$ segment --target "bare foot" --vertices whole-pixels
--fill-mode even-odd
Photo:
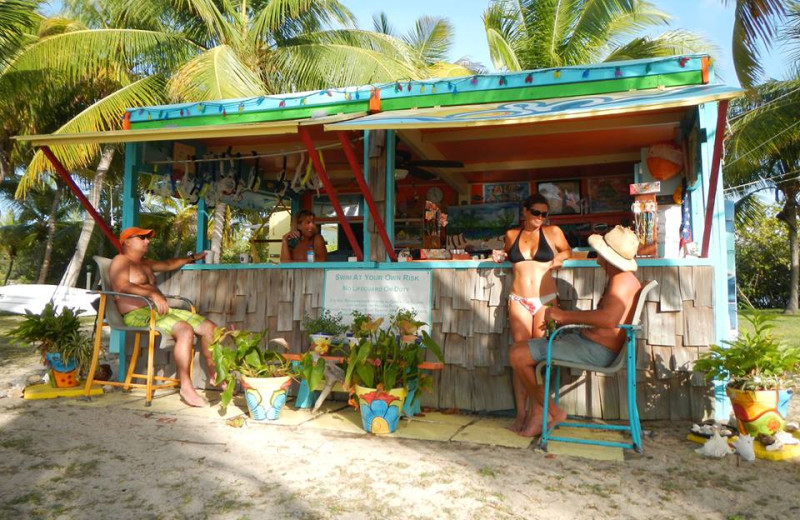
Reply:
[[[567,419],[567,414],[564,410],[560,409],[556,409],[552,415],[548,413],[548,430],[554,427],[563,422]]]
[[[521,436],[528,437],[533,437],[541,434],[542,430],[542,414],[535,414],[527,420],[525,426],[518,432]]]
[[[507,430],[508,429],[513,432],[518,433],[522,430],[524,425],[526,421],[526,416],[517,416],[514,421],[511,425],[507,426]]]
[[[193,387],[186,387],[188,388],[181,387],[180,392],[180,396],[183,401],[187,404],[192,407],[206,407],[210,406],[209,402],[197,393]]]

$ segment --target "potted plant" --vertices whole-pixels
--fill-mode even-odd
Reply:
[[[394,329],[407,341],[412,341],[418,339],[418,330],[426,323],[416,320],[416,311],[409,309],[399,308],[390,319],[390,327]]]
[[[286,391],[291,384],[292,376],[291,364],[278,352],[267,350],[260,347],[267,332],[258,333],[241,330],[228,330],[224,328],[219,328],[215,331],[213,343],[209,346],[216,368],[217,381],[225,388],[221,395],[220,406],[224,413],[232,398],[236,382],[240,380],[251,418],[256,421],[268,421],[277,420],[286,401]],[[233,344],[227,347],[226,342]]]
[[[57,315],[52,303],[47,303],[40,315],[26,311],[23,321],[8,333],[9,337],[35,345],[41,354],[43,363],[51,368],[51,383],[58,387],[78,387],[78,379],[85,371],[91,361],[92,346],[90,337],[81,331],[81,324],[79,316],[83,311],[64,306]]]
[[[395,431],[410,387],[421,390],[431,387],[431,378],[418,367],[424,362],[426,349],[430,350],[439,360],[443,360],[440,347],[424,330],[419,338],[403,333],[396,324],[386,329],[380,328],[382,318],[362,323],[361,329],[366,333],[352,349],[345,361],[346,366],[344,386],[356,395],[364,429],[370,433],[391,433]],[[413,400],[418,399],[419,393],[415,392]]]
[[[744,313],[745,320],[750,323],[753,331],[742,331],[735,341],[723,341],[725,346],[712,345],[709,352],[705,353],[695,364],[695,370],[705,372],[708,379],[727,382],[726,390],[731,402],[740,433],[755,436],[759,433],[773,434],[783,429],[790,398],[800,382],[797,375],[800,368],[800,347],[783,345],[772,334],[774,316],[750,307]]]
[[[342,322],[343,317],[340,314],[325,310],[320,316],[315,318],[305,314],[302,324],[303,329],[310,337],[312,344],[312,349],[321,355],[325,355],[329,350],[333,338],[344,333],[348,329]]]

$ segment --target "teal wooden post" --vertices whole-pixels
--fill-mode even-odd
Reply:
[[[203,251],[209,249],[208,230],[208,216],[205,198],[198,199],[197,208],[197,232],[195,250],[197,252]]]
[[[122,218],[121,229],[137,225],[139,221],[139,200],[137,192],[137,174],[135,166],[137,164],[140,147],[137,143],[126,143],[125,148],[122,208]],[[121,331],[113,331],[109,339],[109,352],[118,354],[117,381],[124,381],[126,369],[125,332]]]
[[[729,339],[728,294],[728,283],[727,279],[728,267],[725,234],[725,207],[723,196],[722,170],[720,169],[711,224],[711,231],[708,257],[712,264],[714,273],[712,290],[713,298],[715,343]],[[703,213],[708,210],[707,201],[715,140],[723,136],[717,136],[717,113],[720,106],[716,101],[698,106],[699,125],[701,132],[705,133],[706,139],[701,144],[701,159],[702,169],[698,188],[692,194],[692,208],[703,208]],[[731,411],[731,406],[725,391],[725,384],[716,384],[714,392],[715,396],[715,404],[714,415],[716,420],[727,421]],[[693,237],[696,242],[700,242],[705,231],[705,214],[693,214]]]

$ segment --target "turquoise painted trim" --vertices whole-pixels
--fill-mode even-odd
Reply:
[[[123,229],[128,227],[137,225],[139,221],[139,200],[137,193],[138,172],[136,169],[138,154],[141,149],[140,143],[126,143],[125,149],[122,209],[122,221],[121,226]]]
[[[721,341],[729,339],[730,333],[728,323],[727,257],[725,235],[725,221],[722,171],[720,170],[711,225],[711,230],[708,259],[713,267],[713,298],[715,343],[721,345]],[[718,102],[698,106],[698,121],[700,129],[705,132],[706,140],[701,145],[702,177],[698,178],[700,187],[694,191],[692,201],[694,210],[695,199],[700,198],[697,205],[703,212],[707,210],[706,203],[708,197],[714,144],[716,137],[716,126]],[[715,395],[714,416],[716,420],[727,420],[730,409],[730,404],[723,385],[715,385],[714,397]],[[700,212],[698,219],[694,220],[695,229],[700,228],[699,232],[693,235],[695,242],[700,243],[705,229],[704,215]]]
[[[258,263],[260,264],[212,264],[208,265],[198,264],[188,264],[182,267],[183,270],[219,270],[223,271],[234,270],[243,270],[252,269],[256,270],[269,269],[320,269],[324,270],[335,269],[376,269],[377,262],[336,262],[304,263],[300,262],[298,263],[276,264]]]
[[[139,200],[137,194],[137,185],[138,173],[136,169],[139,154],[144,148],[137,143],[127,143],[125,148],[121,229],[139,224]],[[124,381],[127,368],[125,342],[126,335],[124,331],[112,331],[109,340],[109,352],[118,354],[118,366],[116,372],[118,381]]]
[[[424,98],[449,93],[455,94],[460,91],[481,92],[559,85],[629,80],[633,78],[641,78],[697,72],[702,69],[702,55],[687,55],[682,56],[613,62],[589,65],[523,71],[514,73],[492,73],[450,78],[435,78],[422,80],[389,82],[378,84],[326,89],[322,90],[216,101],[173,104],[128,109],[131,123],[151,124],[160,121],[198,118],[244,115],[255,113],[317,110],[329,113],[325,108],[363,103],[368,100],[374,87],[380,89],[381,100],[397,100],[411,98]]]
[[[208,237],[208,216],[205,198],[198,199],[197,208],[197,231],[195,247],[195,251],[199,252],[205,250],[210,249]]]
[[[363,212],[362,233],[363,238],[362,251],[364,260],[367,261],[371,258],[371,237],[369,233],[369,229],[371,217],[366,207],[366,201],[362,201]],[[363,134],[364,137],[363,146],[362,171],[364,179],[369,187],[369,147],[370,131],[364,131]]]
[[[386,205],[384,221],[387,223],[387,231],[389,239],[394,248],[395,242],[395,229],[394,225],[396,202],[395,175],[395,158],[396,132],[393,130],[386,130],[386,143],[387,151],[385,193]]]

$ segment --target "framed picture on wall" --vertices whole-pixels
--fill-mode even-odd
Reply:
[[[590,213],[629,211],[631,206],[632,198],[629,194],[629,186],[632,181],[631,176],[623,175],[624,176],[604,177],[596,177],[588,179],[588,193]]]
[[[512,202],[523,202],[530,194],[530,182],[511,182],[509,183],[487,183],[483,185],[483,203],[489,203]]]
[[[568,214],[577,214],[581,213],[581,180],[560,180],[556,181],[539,182],[537,185],[537,191],[545,197],[548,201],[550,208],[549,212],[553,215]]]

